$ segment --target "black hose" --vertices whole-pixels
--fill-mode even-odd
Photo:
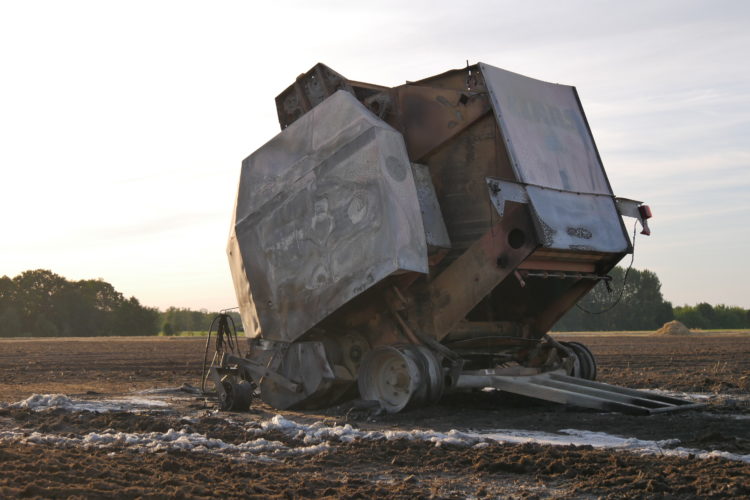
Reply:
[[[632,251],[630,263],[624,275],[621,289],[617,298],[614,302],[605,308],[599,311],[592,311],[588,310],[576,303],[576,307],[587,314],[597,315],[605,313],[611,310],[619,304],[623,296],[629,274],[633,265],[635,253],[635,243],[637,231],[637,225],[638,221],[636,221],[634,225],[632,244]],[[607,286],[609,289],[609,285],[607,282]]]
[[[214,325],[221,315],[217,315],[212,321],[209,328],[206,344],[205,346],[203,362],[201,374],[201,392],[205,394],[205,384],[207,377],[208,372],[207,367],[207,354],[209,349],[210,343],[211,335]]]
[[[204,352],[201,376],[201,392],[205,394],[205,386],[208,376],[208,371],[213,364],[220,353],[227,351],[241,357],[236,327],[233,318],[226,312],[230,309],[226,309],[221,311],[218,315],[214,317],[210,325]],[[211,335],[218,320],[216,332],[215,353],[210,366],[209,366],[207,357],[210,345]],[[231,330],[229,325],[231,321]]]

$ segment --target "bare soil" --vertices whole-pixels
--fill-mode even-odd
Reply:
[[[254,498],[491,498],[500,497],[527,498],[682,498],[705,497],[750,498],[750,463],[740,461],[639,454],[581,446],[518,445],[494,443],[481,449],[445,445],[438,447],[426,441],[341,441],[319,454],[290,456],[275,462],[246,462],[195,451],[134,452],[130,449],[86,449],[7,441],[0,443],[0,497],[77,498]],[[249,440],[246,424],[280,413],[292,420],[347,424],[366,429],[471,429],[475,430],[514,429],[553,431],[576,428],[650,440],[679,439],[682,447],[750,454],[750,386],[750,336],[694,335],[687,337],[592,336],[557,338],[582,341],[596,354],[601,381],[630,387],[708,393],[706,409],[645,417],[606,414],[533,401],[496,392],[476,392],[451,395],[435,406],[395,415],[373,416],[347,405],[315,412],[280,412],[257,402],[248,413],[215,414],[212,400],[196,396],[174,405],[172,411],[137,414],[0,409],[0,432],[11,429],[76,437],[93,431],[164,432],[170,429],[185,429],[236,444]],[[198,385],[204,340],[193,338],[102,338],[94,339],[0,339],[0,401],[17,401],[36,393],[62,393],[84,399],[115,397],[154,387],[177,387],[185,383]],[[291,438],[282,434],[264,437],[286,442]]]

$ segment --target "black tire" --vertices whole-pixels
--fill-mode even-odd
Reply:
[[[219,403],[221,411],[248,411],[252,400],[253,390],[253,385],[244,380],[237,382],[226,380],[222,382],[225,393],[224,396],[220,398]]]
[[[438,356],[426,346],[422,345],[415,346],[417,352],[422,360],[422,365],[427,393],[425,404],[429,405],[436,404],[442,398],[444,391],[444,380],[442,368]]]
[[[577,342],[570,342],[571,346],[573,345],[583,352],[588,359],[589,367],[589,372],[586,378],[593,381],[596,380],[597,372],[597,366],[595,357],[589,348],[584,344]]]
[[[574,342],[561,342],[561,344],[570,349],[578,361],[579,371],[578,373],[574,373],[573,376],[584,379],[589,380],[592,373],[592,364],[593,360],[589,357],[588,352],[582,348],[580,343]]]

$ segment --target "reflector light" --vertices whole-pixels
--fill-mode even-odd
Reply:
[[[650,207],[647,205],[640,205],[638,208],[639,213],[642,219],[645,220],[649,219],[652,217],[652,213]]]

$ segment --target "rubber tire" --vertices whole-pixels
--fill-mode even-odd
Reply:
[[[570,345],[576,347],[580,350],[585,353],[589,361],[589,371],[588,376],[585,378],[592,381],[596,380],[597,374],[597,365],[595,357],[591,351],[585,344],[578,342],[569,342]]]
[[[224,411],[247,411],[252,401],[253,387],[249,382],[243,380],[238,383],[228,381],[224,381],[223,385],[226,395],[225,399],[219,398],[220,409]]]
[[[562,345],[571,350],[577,361],[579,369],[578,373],[573,373],[573,376],[578,378],[587,379],[590,375],[591,368],[589,359],[578,343],[574,342],[560,342]]]
[[[591,380],[592,372],[594,368],[593,364],[593,360],[586,349],[582,347],[582,344],[575,342],[564,342],[563,344],[567,347],[572,350],[579,362],[580,372],[577,376],[580,378],[587,380]]]

